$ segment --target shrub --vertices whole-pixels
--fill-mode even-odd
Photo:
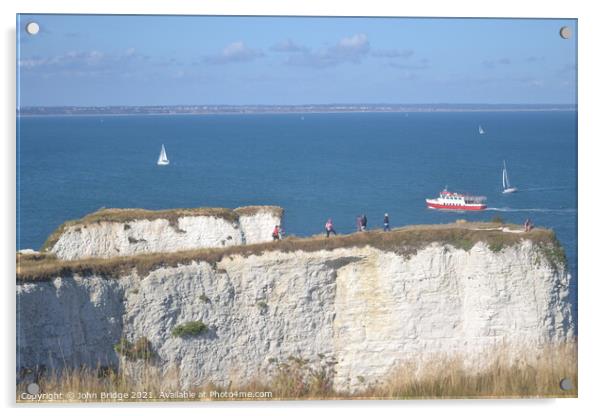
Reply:
[[[558,269],[562,267],[566,267],[567,263],[567,259],[566,254],[563,248],[555,237],[552,241],[547,243],[540,243],[539,247],[543,254],[546,258],[554,271],[558,271]]]
[[[145,337],[140,337],[133,343],[129,342],[126,338],[122,338],[119,343],[114,346],[114,350],[120,355],[124,356],[128,360],[134,361],[142,359],[146,361],[150,359],[154,356],[154,352],[152,350],[152,346],[149,340]]]
[[[208,329],[207,325],[200,320],[196,321],[190,321],[176,326],[172,331],[172,335],[176,337],[190,337],[199,335],[204,332]]]
[[[459,249],[461,249],[465,251],[470,251],[474,245],[474,242],[469,239],[460,237],[454,240],[450,241],[450,244],[455,247]]]
[[[490,242],[488,246],[491,252],[499,252],[504,248],[504,244],[501,242]]]

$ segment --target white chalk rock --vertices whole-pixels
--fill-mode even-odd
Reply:
[[[123,336],[131,341],[147,336],[157,357],[152,364],[160,374],[176,374],[181,386],[242,383],[259,376],[264,380],[270,375],[270,359],[283,360],[292,355],[314,360],[321,354],[336,360],[334,387],[341,391],[353,391],[384,379],[398,364],[411,360],[419,366],[435,354],[458,354],[471,366],[489,365],[490,352],[502,344],[507,350],[536,352],[543,346],[571,338],[575,329],[568,297],[569,276],[563,267],[552,265],[538,246],[527,239],[494,253],[482,242],[467,251],[433,242],[409,258],[368,246],[306,252],[265,251],[254,256],[228,255],[214,265],[202,261],[155,269],[146,276],[138,276],[135,271],[120,278],[58,276],[40,283],[17,282],[17,368],[116,365],[121,362],[113,347]],[[209,328],[198,336],[182,338],[171,335],[175,326],[199,319]],[[178,224],[189,232],[202,223],[187,219]],[[169,227],[158,220],[154,225],[139,223],[138,227]],[[263,225],[249,235],[262,239]],[[148,240],[148,244],[164,244],[163,239]],[[223,223],[223,232],[234,232]]]

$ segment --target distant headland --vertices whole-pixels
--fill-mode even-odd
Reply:
[[[225,114],[271,114],[304,113],[399,113],[422,112],[478,112],[489,111],[493,112],[516,111],[576,111],[577,106],[572,104],[451,104],[445,103],[425,104],[336,104],[271,105],[166,105],[144,106],[32,106],[17,108],[17,114],[25,116],[62,115],[170,115]]]

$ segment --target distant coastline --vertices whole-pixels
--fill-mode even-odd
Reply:
[[[17,116],[88,116],[167,115],[240,114],[303,114],[326,113],[405,113],[428,112],[520,112],[563,111],[576,111],[578,106],[570,104],[535,104],[531,105],[517,104],[315,104],[305,105],[185,105],[163,106],[35,106],[17,108]]]

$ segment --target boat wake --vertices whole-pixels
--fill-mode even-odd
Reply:
[[[573,208],[561,208],[557,209],[539,208],[515,208],[503,207],[499,208],[493,207],[489,207],[485,209],[488,211],[509,212],[530,212],[549,213],[568,214],[575,213],[578,211]]]
[[[552,191],[569,190],[573,190],[576,188],[570,187],[535,187],[531,188],[522,188],[518,191],[523,192],[537,192]]]

